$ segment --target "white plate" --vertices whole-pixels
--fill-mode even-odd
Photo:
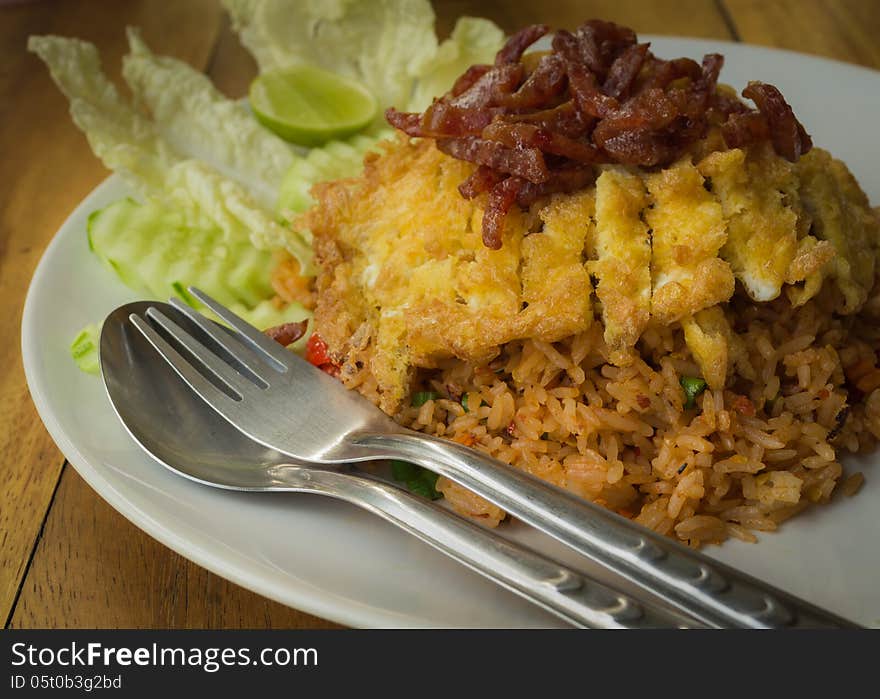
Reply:
[[[137,297],[103,269],[87,248],[85,229],[88,213],[127,194],[119,178],[111,177],[87,197],[59,230],[35,271],[24,310],[21,348],[32,398],[52,437],[75,468],[105,500],[144,531],[197,564],[265,596],[329,619],[353,626],[511,627],[559,625],[556,620],[374,517],[347,505],[308,495],[248,495],[209,489],[176,477],[142,454],[118,423],[98,379],[78,372],[67,351],[75,331]],[[858,495],[814,510],[784,525],[779,533],[762,535],[757,546],[732,541],[707,553],[857,622],[880,627],[880,518],[876,514],[880,501],[880,458],[848,459],[847,464],[864,469],[868,480]],[[759,79],[779,86],[817,143],[848,163],[875,205],[880,201],[876,124],[880,123],[880,72],[792,53],[714,41],[654,38],[654,49],[660,56],[695,56],[718,50],[728,58],[721,79],[742,89],[749,79]],[[511,533],[571,562],[577,560],[545,538],[521,527]]]

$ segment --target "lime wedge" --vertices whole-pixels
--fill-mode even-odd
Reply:
[[[374,118],[377,108],[376,100],[364,87],[355,81],[308,65],[300,65],[266,72],[257,77],[251,84],[249,94],[251,109],[262,124],[286,140],[305,146],[318,146],[330,140],[347,137],[366,127]]]

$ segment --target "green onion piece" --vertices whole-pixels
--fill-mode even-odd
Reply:
[[[177,281],[172,283],[172,287],[179,297],[188,305],[193,308],[198,309],[200,305],[196,299],[192,296],[181,282]]]
[[[391,463],[392,476],[395,481],[406,482],[418,478],[420,474],[420,468],[416,465],[406,462],[397,460],[393,460]]]
[[[411,404],[414,407],[420,407],[430,400],[434,400],[439,398],[439,393],[432,391],[421,391],[413,394]]]
[[[432,500],[440,499],[443,495],[436,490],[438,475],[424,468],[407,462],[394,460],[391,464],[392,477],[396,481],[404,483],[407,490],[413,493]]]
[[[696,403],[696,398],[706,389],[706,382],[702,379],[694,377],[681,377],[680,384],[685,393],[686,401],[684,405],[685,410],[695,407]]]
[[[438,479],[439,475],[427,469],[422,469],[422,480],[428,484],[433,488],[435,487]]]
[[[417,479],[415,479],[406,483],[407,490],[414,494],[430,499],[430,491],[426,484]]]
[[[422,472],[419,478],[407,482],[407,489],[411,492],[429,499],[434,500],[441,498],[443,495],[436,490],[437,475],[426,469],[422,469]]]
[[[438,495],[429,484],[419,479],[417,479],[407,482],[406,487],[412,493],[431,500],[435,499],[440,496]]]
[[[469,412],[469,406],[467,394],[464,395],[461,401],[461,404],[465,410],[465,412]],[[490,405],[486,401],[481,399],[480,402],[480,407],[484,407]]]

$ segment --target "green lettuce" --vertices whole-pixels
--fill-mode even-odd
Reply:
[[[223,0],[243,44],[254,56],[261,72],[302,63],[312,64],[359,81],[377,98],[381,110],[373,128],[385,126],[383,112],[388,106],[420,111],[429,105],[432,98],[447,91],[458,76],[474,63],[491,63],[504,41],[503,32],[490,20],[468,17],[459,18],[450,38],[439,45],[434,30],[435,16],[428,0],[380,0],[370,3],[353,0],[336,0],[323,2],[295,0]]]
[[[296,157],[293,147],[257,122],[244,103],[229,99],[218,90],[207,76],[178,59],[154,55],[142,39],[137,29],[129,27],[127,31],[130,50],[123,60],[123,75],[137,101],[148,108],[158,134],[177,152],[208,164],[246,189],[264,209],[271,210],[276,206],[278,184]]]
[[[116,88],[103,73],[98,52],[95,46],[85,41],[52,36],[31,36],[28,43],[29,50],[37,54],[49,68],[52,77],[59,88],[69,100],[71,118],[86,136],[93,151],[108,168],[118,173],[131,186],[140,192],[163,190],[165,172],[180,159],[157,134],[153,123],[121,98]]]
[[[440,44],[434,56],[419,67],[416,73],[417,78],[411,98],[405,105],[408,111],[422,111],[430,105],[433,98],[443,94],[451,88],[457,78],[473,64],[493,64],[495,55],[504,43],[504,35],[501,29],[491,21],[481,18],[461,17],[457,21],[450,37]]]
[[[380,126],[385,122],[382,113],[386,107],[406,105],[413,91],[416,77],[437,52],[437,41],[434,31],[434,14],[428,0],[377,0],[371,3],[351,0],[223,0],[243,44],[254,56],[261,72],[287,66],[308,63],[361,82],[376,98],[381,108],[375,125]]]
[[[189,228],[220,228],[229,243],[248,239],[259,249],[285,248],[298,259],[304,273],[313,273],[311,241],[306,234],[294,232],[279,224],[274,215],[274,195],[266,198],[272,203],[265,207],[253,193],[239,182],[245,175],[231,178],[207,162],[192,157],[181,143],[188,119],[194,124],[203,116],[198,101],[178,101],[179,111],[192,110],[176,118],[173,127],[169,116],[158,122],[139,112],[132,103],[123,99],[101,69],[99,55],[94,45],[80,40],[53,36],[33,36],[28,47],[46,63],[56,83],[69,100],[72,119],[85,134],[93,151],[107,167],[117,173],[143,198],[182,213]],[[227,141],[235,135],[223,132],[213,143],[213,160],[232,168],[246,161],[246,145],[230,147]],[[147,90],[139,77],[133,83],[133,91],[152,94],[155,86]],[[193,152],[210,144],[196,137]],[[178,76],[194,69],[175,66]],[[174,134],[177,148],[162,133]],[[129,68],[129,74],[141,74],[144,68]],[[286,160],[277,167],[281,173],[289,166]],[[209,129],[193,127],[195,132],[204,135]],[[275,188],[282,178],[277,172]],[[138,60],[147,60],[142,53]],[[150,99],[159,102],[154,94]]]

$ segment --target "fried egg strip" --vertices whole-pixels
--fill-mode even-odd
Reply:
[[[841,312],[854,313],[865,301],[874,281],[875,254],[868,252],[877,247],[878,231],[877,219],[873,216],[866,197],[846,167],[827,152],[820,149],[814,149],[800,159],[797,166],[801,181],[800,195],[804,206],[813,215],[813,230],[819,238],[832,244],[837,253],[829,265],[831,274],[844,296],[844,304]]]
[[[612,352],[621,352],[633,346],[646,326],[650,316],[651,292],[651,247],[647,225],[641,220],[641,213],[648,203],[648,195],[641,178],[622,169],[612,168],[604,171],[596,182],[596,228],[593,248],[597,259],[589,264],[590,272],[598,276],[597,295],[602,303],[605,340]]]
[[[652,255],[651,267],[652,287],[651,316],[663,324],[669,324],[729,298],[734,291],[734,277],[728,264],[717,255],[727,239],[727,226],[723,216],[721,206],[713,195],[705,189],[703,177],[689,160],[682,160],[670,167],[648,175],[646,181],[653,205],[645,210],[646,220],[651,229]]]
[[[783,193],[791,188],[791,180],[794,176],[792,165],[765,149],[752,151],[748,158],[742,149],[714,152],[696,166],[705,177],[710,178],[713,192],[719,199],[724,215],[728,222],[728,238],[721,250],[721,257],[729,263],[734,273],[754,300],[764,302],[776,298],[780,292],[797,249],[797,213],[785,205]]]

